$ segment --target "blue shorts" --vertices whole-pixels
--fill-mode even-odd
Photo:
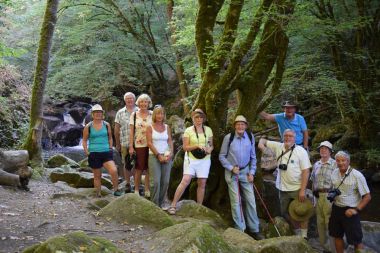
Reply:
[[[89,167],[91,167],[93,169],[98,169],[103,167],[103,164],[109,161],[113,161],[113,151],[111,150],[112,151],[102,152],[90,152],[88,159]]]

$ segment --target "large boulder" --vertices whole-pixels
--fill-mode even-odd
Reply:
[[[145,225],[151,227],[155,229],[162,229],[175,224],[175,221],[165,212],[160,208],[151,202],[135,194],[131,193],[130,194],[126,194],[114,200],[109,204],[100,210],[99,216],[111,219],[120,223],[136,224],[141,225]]]
[[[28,152],[27,150],[12,150],[10,151],[0,151],[0,169],[2,169],[7,172],[11,173],[15,173],[21,169],[26,169],[29,161],[29,157]]]
[[[79,143],[82,136],[82,132],[84,127],[81,125],[76,125],[70,124],[66,122],[62,122],[58,125],[57,125],[51,133],[53,142],[62,146],[77,146]]]
[[[71,159],[61,154],[57,154],[48,159],[47,164],[48,167],[51,168],[55,168],[60,167],[64,165],[68,165],[72,168],[79,168],[80,166],[78,163]]]
[[[54,183],[58,181],[62,181],[67,183],[71,186],[77,188],[90,188],[94,187],[93,182],[93,173],[85,172],[78,172],[74,171],[66,172],[64,170],[60,169],[56,169],[51,171],[50,176],[50,180]],[[106,186],[107,188],[112,189],[112,184],[110,180],[103,177],[102,176],[101,181],[102,185]]]
[[[234,252],[236,252],[236,249],[242,251],[247,252],[251,252],[250,249],[252,248],[252,244],[257,242],[255,240],[247,234],[242,232],[239,230],[232,228],[228,228],[222,233],[223,238],[230,246],[235,248]]]
[[[278,237],[279,235],[284,236],[288,236],[293,235],[292,228],[291,230],[289,223],[282,217],[278,216],[273,218],[274,225],[273,223],[269,223],[263,222],[260,223],[263,235],[267,238],[269,238]]]
[[[225,229],[228,227],[224,220],[222,219],[218,213],[204,206],[199,204],[192,200],[183,200],[178,203],[178,209],[176,213],[176,216],[185,219],[193,219],[205,222],[207,223],[216,229]]]
[[[46,253],[69,252],[80,252],[103,253],[107,252],[118,253],[122,253],[123,251],[117,248],[113,243],[108,240],[104,238],[98,237],[91,237],[82,232],[83,231],[78,231],[63,235],[50,238],[44,242],[29,247],[22,252],[25,253]]]
[[[367,246],[373,249],[379,249],[380,247],[380,223],[376,222],[362,221],[361,224],[362,224],[363,236],[363,243]]]
[[[146,241],[145,246],[147,251],[158,253],[162,252],[163,253],[192,252],[224,252],[228,253],[232,252],[232,248],[223,240],[222,236],[217,233],[212,227],[207,224],[198,222],[187,222],[179,224],[161,230],[155,233],[151,239]]]

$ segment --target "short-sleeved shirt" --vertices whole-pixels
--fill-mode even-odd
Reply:
[[[303,145],[303,132],[307,130],[307,126],[304,117],[296,113],[294,117],[294,118],[289,120],[286,116],[285,113],[280,113],[278,114],[274,114],[275,118],[275,120],[277,123],[279,128],[279,132],[281,137],[282,142],[283,140],[283,134],[286,129],[291,129],[295,131],[296,135],[295,139],[295,143],[298,145]]]
[[[129,143],[130,127],[130,117],[132,113],[129,112],[126,107],[124,107],[117,112],[115,118],[115,123],[118,123],[120,126],[120,142],[121,146],[126,147],[128,147]],[[133,111],[137,111],[137,109],[138,108],[134,107]]]
[[[206,139],[204,133],[198,133],[198,139],[193,126],[189,127],[185,130],[183,137],[188,138],[189,138],[189,146],[198,145],[202,147],[206,147],[208,145],[208,141],[210,137],[213,137],[213,133],[210,127],[206,126],[204,126],[204,130],[206,134]],[[189,159],[196,160],[201,160],[196,158],[190,153],[192,152],[188,152],[189,158]],[[210,159],[210,155],[205,155],[207,156],[202,159]]]
[[[341,174],[338,167],[334,170],[331,177],[334,188],[336,188],[339,186],[339,190],[341,191],[341,195],[337,196],[335,199],[334,204],[341,207],[357,207],[357,206],[361,200],[363,195],[370,193],[365,177],[357,170],[349,167],[343,176]],[[339,185],[347,173],[348,175],[340,186]]]
[[[288,152],[281,157],[278,161],[278,164],[287,164],[287,170],[283,170],[277,169],[278,171],[276,181],[276,188],[282,191],[295,191],[301,189],[301,177],[302,171],[308,169],[312,167],[306,150],[300,146],[296,145],[293,150]],[[286,150],[283,143],[271,141],[267,141],[266,146],[271,149],[275,153],[277,158],[281,156],[282,152],[286,152]]]
[[[134,114],[137,113],[136,116],[136,121],[135,134],[134,132],[135,138],[135,147],[138,148],[144,147],[148,147],[147,143],[146,132],[147,127],[151,125],[152,123],[152,111],[149,111],[149,113],[147,117],[143,119],[137,112],[131,114],[130,119],[130,127],[133,127],[134,123]]]
[[[331,175],[334,170],[336,167],[336,161],[331,158],[330,157],[328,161],[324,163],[320,160],[316,162],[313,166],[313,169],[311,174],[311,178],[310,178],[313,183],[313,188],[314,190],[331,189],[333,188],[332,184]]]

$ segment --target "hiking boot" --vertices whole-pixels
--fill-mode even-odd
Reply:
[[[131,187],[130,183],[127,183],[125,189],[125,193],[131,193]]]
[[[259,232],[247,232],[247,234],[248,234],[253,238],[256,240],[262,240],[266,238]]]
[[[116,196],[121,196],[123,194],[121,190],[116,190],[118,191],[114,191],[113,195]]]

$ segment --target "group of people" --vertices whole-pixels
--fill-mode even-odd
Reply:
[[[264,119],[278,123],[281,138],[280,142],[260,138],[258,146],[263,151],[269,147],[275,154],[278,165],[277,169],[276,184],[279,194],[281,215],[290,223],[296,234],[307,239],[308,219],[297,219],[297,215],[303,216],[310,201],[306,195],[306,189],[310,179],[315,200],[319,238],[326,251],[342,253],[344,248],[343,236],[345,235],[349,244],[353,244],[357,250],[363,248],[359,213],[369,203],[371,196],[364,176],[358,171],[350,167],[350,155],[342,150],[336,153],[334,161],[331,157],[333,151],[331,142],[323,141],[318,148],[321,159],[312,166],[308,154],[308,133],[306,123],[303,117],[296,113],[296,105],[286,101],[283,105],[284,113],[272,114],[261,112],[260,116]],[[165,122],[165,109],[157,104],[151,112],[152,102],[147,94],[140,95],[136,101],[134,93],[128,92],[124,95],[125,106],[117,112],[115,119],[116,148],[121,153],[124,166],[124,175],[126,182],[126,193],[133,191],[130,182],[131,172],[134,171],[134,193],[138,194],[142,175],[145,171],[145,196],[150,198],[155,204],[162,207],[168,186],[174,151],[170,127]],[[259,220],[257,215],[253,182],[256,171],[255,137],[248,130],[248,120],[242,115],[238,115],[234,121],[234,131],[225,136],[218,157],[225,170],[225,180],[228,186],[232,217],[236,228],[247,233],[257,240],[264,239],[259,230]],[[184,162],[182,179],[176,190],[171,204],[167,211],[174,216],[176,212],[176,205],[193,177],[197,177],[197,203],[203,204],[205,188],[211,165],[211,153],[214,149],[212,129],[205,125],[206,115],[201,109],[195,109],[191,114],[193,125],[185,130],[183,137]],[[105,167],[111,176],[114,189],[114,195],[118,196],[122,194],[118,187],[117,169],[112,159],[112,135],[110,125],[104,122],[104,111],[99,104],[92,107],[93,121],[86,125],[83,132],[83,146],[94,174],[94,186],[100,196],[100,168]],[[137,156],[134,168],[125,160],[133,155]],[[328,238],[334,237],[334,241]]]

